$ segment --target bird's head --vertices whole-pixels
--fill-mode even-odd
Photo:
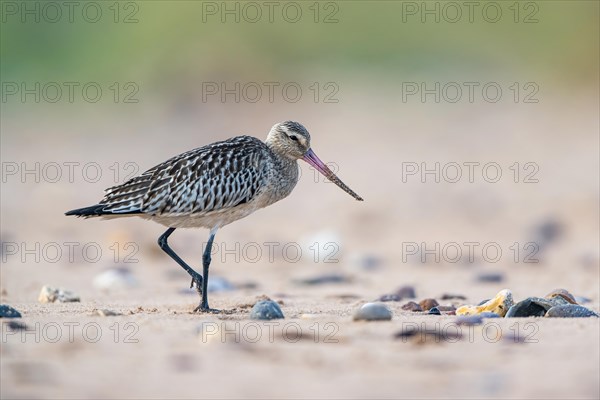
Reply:
[[[266,143],[274,152],[283,157],[295,160],[303,158],[304,156],[310,148],[310,135],[304,126],[299,123],[291,121],[285,121],[274,125],[269,132]]]
[[[311,165],[327,178],[356,199],[362,201],[363,199],[354,192],[337,177],[317,156],[310,147],[310,135],[306,128],[298,122],[290,121],[285,121],[274,125],[271,129],[267,137],[266,144],[279,156],[294,161],[301,159]]]

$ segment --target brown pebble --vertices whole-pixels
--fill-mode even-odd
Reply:
[[[420,305],[412,301],[410,301],[402,306],[401,308],[404,310],[415,312],[418,312],[423,311],[423,310]]]
[[[572,304],[577,304],[577,303],[573,295],[566,290],[564,289],[556,289],[546,295],[545,297],[546,299],[550,299],[554,298],[558,296],[562,297],[563,299]]]
[[[418,303],[423,310],[429,310],[434,307],[437,307],[439,304],[436,300],[431,298],[427,298]]]

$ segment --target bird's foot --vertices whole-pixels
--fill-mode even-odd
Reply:
[[[212,308],[208,307],[208,304],[202,304],[202,303],[196,307],[193,311],[199,313],[206,313],[217,314],[221,313],[221,310],[215,309],[210,309]]]

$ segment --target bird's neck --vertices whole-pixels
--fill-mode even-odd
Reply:
[[[265,143],[270,150],[273,155],[282,163],[287,164],[297,164],[297,159],[286,154],[277,143],[273,140],[267,140]]]

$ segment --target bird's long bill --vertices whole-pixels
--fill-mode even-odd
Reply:
[[[336,176],[317,156],[310,148],[304,156],[303,160],[311,165],[332,182],[359,201],[363,201],[363,199],[353,191]]]

